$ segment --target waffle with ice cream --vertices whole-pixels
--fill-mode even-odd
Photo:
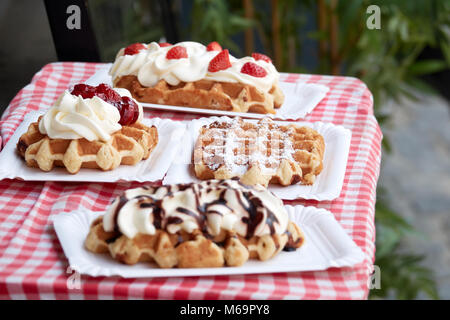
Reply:
[[[158,141],[158,135],[156,127],[148,127],[141,123],[143,116],[142,106],[134,100],[126,89],[114,89],[104,84],[95,87],[83,84],[78,84],[71,90],[66,90],[49,110],[35,122],[30,125],[26,133],[21,136],[17,145],[17,150],[28,166],[38,168],[44,171],[49,171],[56,167],[65,167],[69,173],[75,174],[82,168],[97,168],[105,171],[114,169],[121,164],[134,165],[143,159],[147,159]]]
[[[238,112],[267,113],[272,114],[283,104],[284,96],[278,84],[279,75],[270,58],[262,54],[255,53],[251,56],[238,59],[229,54],[227,49],[223,49],[217,42],[213,42],[206,46],[196,42],[181,42],[174,45],[153,42],[148,44],[136,43],[120,50],[110,70],[114,86],[128,89],[137,100],[141,102],[198,108],[202,108]]]
[[[245,186],[236,180],[211,180],[198,183],[129,189],[115,199],[104,215],[93,222],[84,245],[89,251],[97,253],[108,253],[115,259],[126,264],[134,264],[141,261],[155,261],[160,268],[194,268],[232,266],[240,266],[250,259],[268,260],[272,258],[282,250],[291,251],[300,247],[304,242],[304,236],[299,227],[290,220],[281,200],[265,188]]]
[[[240,118],[235,118],[230,121],[218,120],[202,127],[194,147],[193,159],[195,174],[200,179],[228,179],[237,177],[242,182],[248,185],[260,184],[266,186],[270,183],[279,184],[285,186],[300,182],[307,185],[313,184],[317,176],[322,170],[325,145],[323,137],[316,131],[308,127],[303,127],[293,124],[279,125],[269,118],[262,119],[257,123],[245,121]]]

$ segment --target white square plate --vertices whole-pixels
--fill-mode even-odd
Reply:
[[[318,209],[314,207],[292,206],[285,206],[291,219],[301,228],[305,235],[305,242],[303,246],[295,251],[289,252],[281,252],[271,260],[266,261],[250,260],[240,267],[204,268],[183,268],[163,269],[159,268],[153,263],[140,263],[131,266],[122,264],[114,260],[107,254],[95,254],[85,249],[84,242],[89,230],[91,222],[103,213],[84,210],[67,213],[61,213],[53,218],[54,228],[71,267],[81,273],[93,276],[119,276],[128,278],[195,276],[225,275],[303,271],[324,270],[331,267],[349,267],[364,261],[364,254],[346,233],[335,219],[332,213],[324,209]]]
[[[99,182],[136,181],[141,182],[162,180],[175,156],[180,146],[181,139],[186,129],[185,123],[177,122],[166,119],[155,118],[149,119],[144,118],[142,122],[147,126],[156,125],[158,132],[158,143],[148,159],[144,160],[133,166],[126,165],[122,165],[111,171],[104,171],[97,169],[93,169],[81,168],[79,172],[73,175],[67,172],[65,168],[55,168],[49,172],[44,172],[37,168],[31,168],[27,166],[25,162],[16,151],[16,145],[21,135],[26,132],[30,124],[36,121],[41,113],[34,111],[25,115],[24,119],[12,136],[0,154],[0,163],[9,165],[0,166],[0,179],[10,178],[12,179],[16,178],[29,181],[76,181]]]
[[[145,103],[141,103],[143,107],[167,111],[173,111],[189,113],[195,113],[213,115],[240,116],[244,118],[254,118],[259,119],[267,116],[281,120],[295,120],[303,118],[313,110],[326,95],[330,88],[323,85],[302,82],[294,83],[280,82],[280,87],[285,96],[285,100],[282,106],[276,110],[276,114],[267,114],[247,113],[233,112],[217,110],[164,105]],[[85,82],[90,85],[97,85],[101,83],[105,83],[112,85],[111,77],[108,73],[112,64],[107,64],[96,72],[96,73]]]
[[[269,189],[281,199],[290,200],[301,198],[305,199],[324,200],[331,200],[339,197],[343,184],[350,145],[351,137],[351,131],[343,127],[329,123],[315,122],[316,123],[298,122],[291,123],[301,126],[307,126],[312,128],[319,132],[323,137],[325,141],[325,150],[323,162],[323,170],[317,177],[313,185],[306,185],[296,184],[288,186],[269,185]],[[181,155],[175,159],[168,171],[163,181],[164,184],[199,182],[193,170],[192,159],[192,152],[201,127],[217,120],[222,121],[230,121],[233,119],[226,117],[210,117],[193,120],[187,124],[187,134],[184,136],[180,151]],[[290,122],[276,122],[282,125]],[[258,120],[246,120],[251,122],[255,122]]]

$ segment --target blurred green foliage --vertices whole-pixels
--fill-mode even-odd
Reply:
[[[378,199],[376,205],[376,265],[380,266],[381,274],[381,288],[377,290],[372,290],[370,297],[373,299],[377,298],[392,297],[399,299],[414,299],[422,292],[434,299],[438,299],[438,295],[432,271],[422,266],[422,261],[425,257],[421,255],[410,254],[401,248],[401,239],[408,235],[417,235],[417,233],[408,222],[407,222],[398,214],[387,207],[384,201]]]
[[[193,0],[193,4],[191,14],[191,19],[190,38],[195,41],[201,42],[206,44],[213,41],[217,41],[225,48],[227,48],[239,55],[243,54],[241,48],[232,40],[232,36],[246,29],[254,26],[254,22],[243,17],[243,11],[242,7],[236,7],[232,10],[227,1],[219,0]]]
[[[87,2],[90,16],[95,18],[91,20],[93,24],[102,60],[103,61],[113,61],[119,49],[135,42],[149,43],[153,41],[157,41],[164,36],[163,25],[161,19],[160,7],[157,1],[145,0],[91,0]]]
[[[340,1],[338,9],[339,16],[342,15],[339,33],[340,45],[339,49],[343,60],[343,73],[359,77],[367,84],[374,96],[376,113],[388,98],[397,100],[402,97],[414,98],[411,88],[434,93],[434,89],[421,79],[420,76],[448,69],[450,65],[449,45],[450,41],[450,1],[446,0],[411,1],[395,0],[353,0],[350,5],[345,1]],[[381,9],[381,30],[369,30],[365,25],[366,9],[370,5],[378,5]],[[440,60],[418,60],[419,56],[426,47],[439,48],[444,58]]]
[[[285,0],[278,2],[278,9],[280,20],[280,40],[282,49],[281,56],[281,60],[279,66],[280,71],[291,72],[306,72],[311,71],[306,67],[301,65],[298,60],[301,58],[301,51],[305,37],[301,31],[307,22],[308,15],[313,13],[312,7],[313,1],[308,1]],[[254,1],[256,7],[257,3],[257,9],[255,13],[255,18],[257,26],[256,31],[262,42],[264,50],[267,54],[273,57],[273,36],[271,26],[271,11],[270,1]],[[262,7],[262,3],[266,3],[266,8]]]
[[[389,118],[382,106],[389,100],[399,101],[401,97],[415,98],[412,92],[417,90],[432,93],[437,92],[420,77],[450,68],[450,63],[448,47],[450,43],[450,1],[417,1],[383,0],[373,1],[357,0],[344,4],[342,0],[337,8],[340,19],[340,28],[339,33],[340,45],[339,50],[342,61],[342,74],[358,76],[367,84],[374,97],[374,107],[375,115],[382,127]],[[371,298],[392,296],[402,300],[416,298],[420,292],[434,299],[438,298],[432,271],[422,266],[423,256],[409,254],[401,244],[402,237],[418,234],[399,214],[389,209],[389,200],[384,197],[377,197],[376,218],[377,235],[376,240],[376,263],[382,270],[381,290],[371,290]],[[381,8],[381,30],[370,30],[365,27],[365,8],[373,3]],[[440,49],[443,58],[430,60],[419,59],[421,53],[427,47]],[[391,147],[386,135],[383,141],[384,151],[390,152]]]

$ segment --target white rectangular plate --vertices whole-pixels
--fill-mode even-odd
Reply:
[[[156,125],[158,132],[158,143],[148,159],[144,160],[133,166],[126,165],[122,165],[115,169],[110,171],[104,171],[97,169],[90,169],[82,168],[78,173],[73,175],[67,172],[65,168],[55,168],[49,172],[44,172],[37,168],[31,168],[27,166],[24,160],[20,157],[16,151],[16,145],[21,135],[26,132],[30,124],[36,121],[41,113],[34,111],[27,114],[6,145],[0,154],[0,163],[7,164],[0,167],[0,179],[9,178],[17,178],[29,181],[76,181],[99,182],[136,181],[140,182],[161,180],[163,178],[175,156],[180,146],[181,139],[186,129],[185,123],[177,122],[166,119],[155,118],[149,119],[144,118],[142,122],[147,126]]]
[[[276,110],[276,114],[267,114],[247,113],[233,112],[217,110],[185,107],[164,105],[145,103],[140,103],[145,107],[159,110],[212,115],[240,116],[244,118],[262,118],[266,116],[282,120],[295,120],[303,118],[313,110],[326,95],[330,88],[323,85],[302,82],[294,83],[280,82],[280,87],[285,95],[285,100],[282,106]],[[92,85],[97,85],[101,83],[105,83],[112,85],[111,76],[108,74],[111,64],[107,64],[96,72],[93,76],[88,79],[85,83]]]
[[[71,267],[81,273],[93,276],[117,276],[128,278],[195,276],[227,275],[261,273],[288,272],[322,270],[332,267],[350,267],[363,261],[364,255],[362,251],[350,238],[335,219],[331,212],[313,207],[293,206],[285,206],[291,219],[301,228],[305,235],[305,242],[303,246],[295,251],[289,252],[281,252],[271,260],[265,261],[252,260],[248,261],[241,267],[160,269],[153,263],[141,263],[131,266],[122,264],[114,260],[107,254],[97,254],[87,251],[84,247],[84,242],[89,230],[91,222],[103,213],[84,210],[67,213],[61,213],[53,218],[54,228]]]
[[[296,184],[288,186],[269,185],[269,189],[279,197],[286,200],[291,200],[301,198],[305,199],[324,200],[331,200],[339,197],[343,184],[350,145],[351,137],[351,131],[343,127],[329,123],[315,122],[316,123],[298,122],[291,123],[301,126],[307,126],[312,128],[319,132],[323,137],[325,142],[325,150],[323,162],[323,170],[317,177],[313,185],[306,185]],[[163,181],[164,184],[185,183],[201,181],[195,177],[192,162],[192,152],[201,127],[217,120],[222,121],[230,121],[233,119],[226,117],[210,117],[193,120],[187,124],[187,133],[184,137],[180,150],[180,156],[175,159],[168,171]],[[282,125],[291,122],[276,122]],[[258,120],[246,120],[251,122],[255,122]]]

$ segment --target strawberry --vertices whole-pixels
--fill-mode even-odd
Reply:
[[[229,59],[229,54],[228,49],[224,49],[226,50],[223,50],[214,57],[210,62],[208,67],[208,71],[211,72],[216,72],[222,70],[224,70],[230,67],[231,67],[231,63]]]
[[[256,60],[261,60],[265,61],[269,63],[272,63],[272,60],[267,56],[263,54],[259,53],[252,53],[252,57]]]
[[[138,53],[142,50],[146,48],[146,47],[144,44],[140,43],[135,43],[126,47],[124,51],[124,55],[133,55]]]
[[[267,74],[266,70],[262,67],[256,64],[251,62],[248,62],[244,64],[241,69],[241,73],[244,73],[254,77],[265,77]]]
[[[175,59],[188,58],[187,51],[185,47],[181,46],[176,46],[172,48],[167,52],[166,57],[168,59]]]
[[[214,41],[214,42],[209,43],[207,47],[206,46],[207,51],[222,51],[222,48],[218,42]]]
[[[167,47],[172,45],[172,44],[165,42],[163,42],[158,44],[160,45],[158,46],[163,47]]]

